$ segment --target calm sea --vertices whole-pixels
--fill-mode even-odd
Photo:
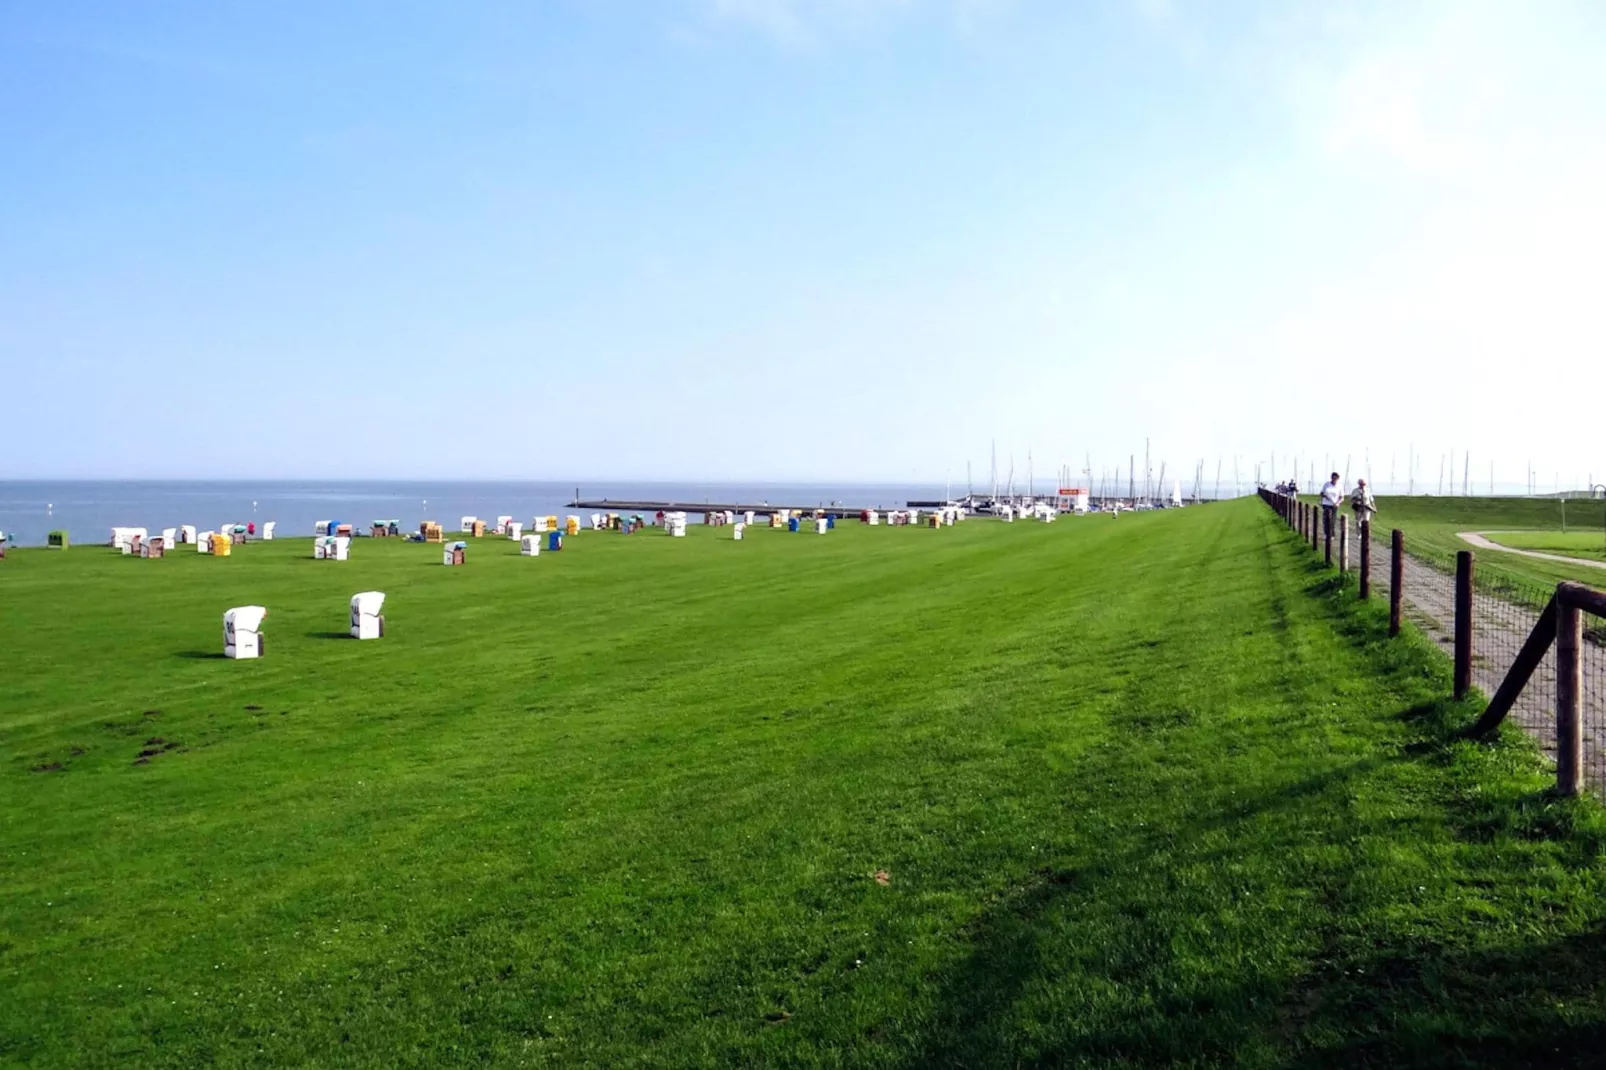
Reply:
[[[0,528],[16,546],[43,546],[49,530],[66,529],[74,543],[105,543],[113,526],[143,527],[153,531],[187,524],[214,530],[226,524],[275,521],[277,536],[311,536],[317,520],[337,520],[365,527],[374,520],[399,519],[404,530],[415,530],[424,519],[439,521],[451,531],[466,514],[490,520],[507,514],[527,522],[533,515],[564,514],[577,489],[587,499],[654,500],[889,507],[902,505],[906,500],[942,498],[945,487],[883,484],[786,484],[606,482],[576,485],[547,482],[482,482],[296,481],[232,482],[196,481],[0,481]]]

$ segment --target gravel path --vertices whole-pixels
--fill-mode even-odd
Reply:
[[[1598,561],[1563,555],[1508,547],[1494,542],[1486,538],[1484,533],[1474,532],[1459,532],[1458,537],[1475,547],[1479,548],[1569,564],[1577,564],[1606,570],[1606,562]]]
[[[1474,597],[1474,684],[1486,695],[1494,694],[1538,620],[1544,605],[1478,591]],[[1453,653],[1454,577],[1407,555],[1403,567],[1403,601],[1407,617],[1449,655]],[[1584,773],[1597,790],[1606,793],[1606,652],[1593,640],[1587,642],[1584,657]],[[1555,656],[1551,649],[1507,716],[1537,741],[1552,760],[1555,756]],[[1388,597],[1390,545],[1374,533],[1373,555],[1374,597]],[[1487,544],[1466,533],[1461,537],[1476,546]],[[1544,589],[1535,588],[1535,600]]]

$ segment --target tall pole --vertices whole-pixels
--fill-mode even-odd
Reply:
[[[1129,456],[1129,499],[1135,499],[1135,454]]]

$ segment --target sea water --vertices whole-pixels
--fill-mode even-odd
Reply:
[[[528,523],[533,516],[591,512],[568,507],[578,493],[583,499],[674,501],[688,507],[703,502],[856,508],[901,508],[907,500],[939,500],[947,491],[941,486],[874,484],[599,482],[576,485],[552,482],[232,481],[0,481],[0,529],[14,546],[42,546],[50,530],[67,530],[74,544],[106,543],[112,526],[143,527],[153,532],[183,525],[216,530],[227,524],[276,523],[275,537],[311,536],[318,520],[345,521],[364,533],[375,520],[398,520],[404,533],[416,531],[423,520],[437,521],[449,532],[466,515],[493,522],[501,514]]]

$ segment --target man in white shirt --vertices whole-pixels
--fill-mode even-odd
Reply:
[[[1331,538],[1335,521],[1336,510],[1345,497],[1340,474],[1333,471],[1330,481],[1322,489],[1320,497],[1321,501],[1324,537]]]

